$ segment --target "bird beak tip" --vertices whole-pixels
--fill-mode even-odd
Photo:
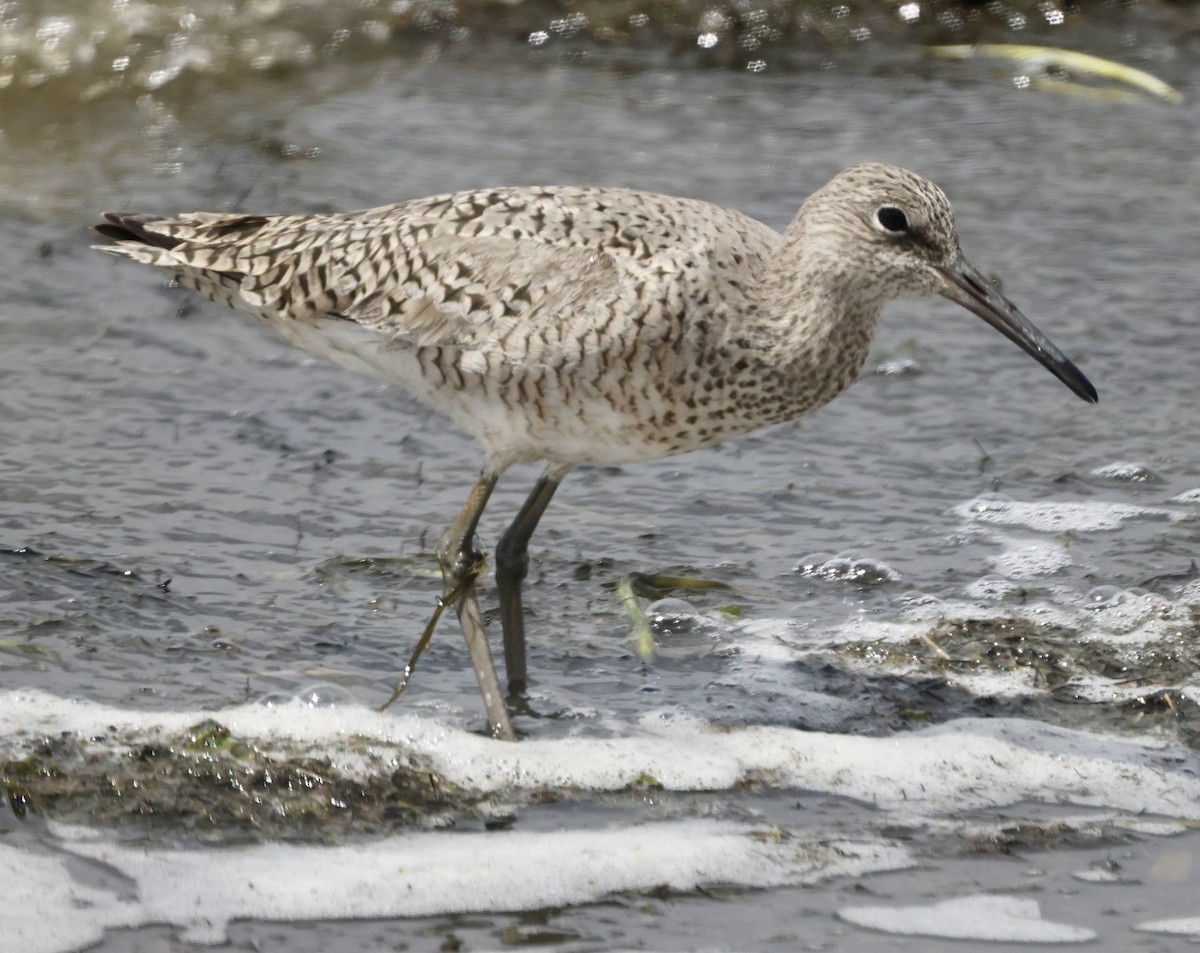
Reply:
[[[1024,350],[1050,371],[1076,395],[1088,403],[1099,403],[1098,393],[1086,376],[1000,292],[977,270],[960,255],[953,263],[938,269],[944,283],[939,290],[942,295],[977,315]]]

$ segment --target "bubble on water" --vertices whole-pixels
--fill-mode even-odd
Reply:
[[[1086,594],[1086,600],[1090,608],[1101,608],[1111,605],[1121,604],[1127,597],[1125,591],[1114,585],[1102,585],[1093,588]]]
[[[74,31],[76,24],[72,18],[61,16],[49,16],[40,21],[35,32],[35,37],[48,49],[54,48]]]
[[[1051,574],[1063,569],[1072,564],[1071,557],[1062,546],[1042,543],[1014,547],[990,560],[997,571],[1010,579],[1021,579]]]
[[[916,360],[909,358],[881,362],[875,368],[873,373],[883,376],[907,376],[920,374],[923,370]]]
[[[700,716],[680,708],[663,707],[647,711],[638,718],[639,726],[656,733],[685,733],[702,732],[706,730],[708,722]]]
[[[653,602],[646,608],[645,612],[656,633],[681,633],[693,631],[698,627],[710,624],[706,618],[690,603],[682,599],[668,597]]]
[[[1123,461],[1118,461],[1093,469],[1089,475],[1101,479],[1121,483],[1162,483],[1162,478],[1148,467],[1140,463]]]
[[[899,605],[908,608],[913,608],[935,606],[939,606],[943,604],[943,600],[937,596],[917,590],[910,590],[899,597],[897,601]]]
[[[819,551],[807,555],[801,558],[793,568],[793,572],[802,575],[815,575],[820,566],[833,557],[832,553]]]
[[[1154,637],[1152,630],[1161,631],[1164,626],[1169,628],[1173,619],[1179,614],[1179,604],[1140,587],[1122,588],[1110,585],[1102,585],[1089,590],[1086,596],[1086,607],[1091,613],[1092,624],[1098,627],[1099,631],[1110,635],[1125,636],[1136,633]],[[1183,614],[1190,616],[1189,610],[1183,609]]]
[[[1200,578],[1187,583],[1179,593],[1178,600],[1181,604],[1188,605],[1194,605],[1200,608]]]
[[[696,617],[700,615],[697,609],[684,599],[668,597],[656,601],[650,604],[646,610],[648,615],[669,618],[683,618]]]
[[[843,553],[832,556],[826,553],[813,553],[801,559],[793,568],[793,572],[805,577],[856,582],[866,584],[874,584],[898,581],[901,577],[897,571],[881,561],[869,558],[862,558],[850,553]]]
[[[846,556],[835,556],[818,568],[817,574],[825,578],[834,579],[842,579],[849,578],[853,571],[854,561]]]
[[[386,42],[391,36],[391,31],[387,24],[378,20],[367,20],[359,25],[360,32],[366,37],[373,42],[382,43]]]
[[[699,25],[701,30],[706,31],[721,31],[730,29],[734,24],[733,20],[728,14],[721,10],[715,8],[705,11],[701,16]]]
[[[310,708],[317,708],[345,706],[354,704],[354,698],[350,693],[338,686],[323,683],[303,688],[296,696],[302,704]]]
[[[1022,591],[1023,587],[1016,583],[999,575],[989,574],[977,580],[966,587],[965,594],[970,599],[992,599],[997,600],[1005,598],[1014,593]]]
[[[1007,511],[1015,502],[1012,498],[1000,493],[993,493],[989,494],[983,494],[970,501],[961,508],[968,514],[1003,513]]]

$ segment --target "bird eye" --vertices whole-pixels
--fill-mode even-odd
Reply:
[[[903,211],[898,208],[890,206],[884,206],[877,211],[876,217],[879,224],[885,231],[896,233],[906,232],[908,228],[908,221]]]

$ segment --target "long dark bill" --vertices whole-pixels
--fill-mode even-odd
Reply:
[[[937,268],[949,282],[941,291],[942,295],[971,311],[1014,342],[1046,368],[1083,400],[1094,403],[1099,401],[1097,391],[1084,374],[1003,295],[975,268],[960,255],[953,263]]]

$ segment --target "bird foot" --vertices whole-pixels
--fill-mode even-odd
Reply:
[[[453,540],[448,533],[440,540],[436,550],[436,555],[447,585],[447,593],[458,583],[468,579],[475,580],[481,575],[487,564],[487,554],[477,537],[464,540]]]

